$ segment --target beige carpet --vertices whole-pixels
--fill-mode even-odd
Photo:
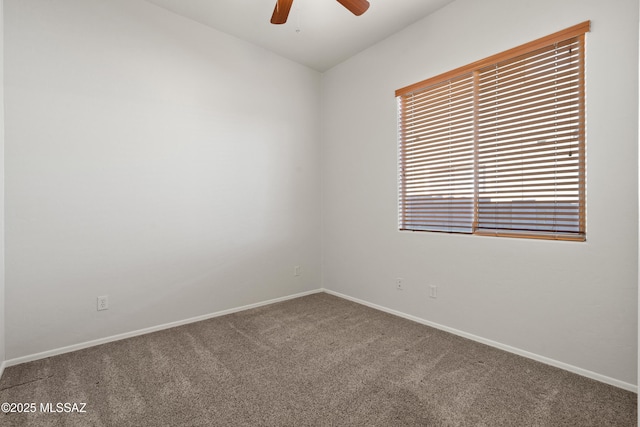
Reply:
[[[0,402],[37,403],[35,414],[0,414],[0,426],[410,426],[637,426],[635,394],[325,294],[316,294],[301,298],[8,368],[0,381]],[[56,403],[86,403],[85,413],[41,413],[40,403],[56,409]]]

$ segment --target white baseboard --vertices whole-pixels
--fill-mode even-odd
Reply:
[[[251,309],[271,304],[301,297],[317,293],[323,292],[322,288],[310,291],[300,293],[234,308],[177,321],[124,333],[54,349],[43,352],[11,359],[6,361],[0,365],[0,377],[4,368],[54,356],[87,348],[107,343],[150,333],[184,325]]]
[[[5,368],[7,365],[6,366],[6,361],[2,361],[4,362],[0,363],[0,379],[1,379]]]
[[[638,393],[638,386],[568,364],[517,348],[484,338],[452,328],[429,321],[424,319],[356,298],[333,291],[324,288],[323,292],[363,305],[422,324],[487,345],[555,367],[607,384],[633,392]]]

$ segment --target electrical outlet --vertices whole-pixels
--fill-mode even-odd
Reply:
[[[435,285],[430,285],[430,295],[429,293],[430,298],[432,298],[436,299],[437,297],[437,286]]]
[[[104,310],[108,310],[108,296],[100,296],[98,297],[97,298],[97,310],[100,311]]]
[[[301,275],[301,267],[299,266],[294,266],[294,276],[296,276],[296,277]]]
[[[396,289],[399,290],[404,290],[403,278],[396,278]]]

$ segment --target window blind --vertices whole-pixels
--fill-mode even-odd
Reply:
[[[399,118],[399,220],[400,230],[457,232],[489,235],[574,240],[585,240],[585,126],[584,33],[589,30],[589,21],[552,35],[397,91]]]
[[[474,162],[473,134],[474,130],[473,117],[473,75],[467,74],[413,93],[409,96],[401,98],[401,109],[406,113],[402,116],[403,146],[400,156],[403,172],[400,177],[402,188],[402,224],[408,229],[456,232],[470,232],[473,218]]]

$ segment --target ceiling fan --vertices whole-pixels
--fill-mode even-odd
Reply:
[[[275,8],[270,22],[273,24],[284,24],[287,20],[293,1],[294,0],[277,0]],[[370,6],[368,0],[336,0],[355,15],[358,16],[362,15]]]

